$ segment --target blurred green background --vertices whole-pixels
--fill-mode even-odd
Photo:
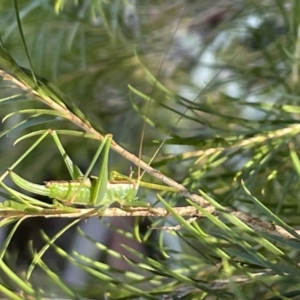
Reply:
[[[293,226],[299,226],[299,164],[292,154],[298,150],[299,90],[299,48],[300,8],[298,1],[120,1],[11,1],[2,0],[0,4],[0,23],[2,43],[21,66],[30,68],[17,23],[16,11],[20,17],[34,72],[51,81],[61,88],[87,116],[97,122],[103,133],[112,133],[115,140],[125,148],[138,155],[141,133],[145,129],[142,159],[148,163],[162,140],[166,138],[166,142],[152,164],[165,174],[184,184],[190,191],[202,190],[220,204],[241,210],[255,217],[263,217],[263,213],[254,204],[241,186],[241,179],[253,195],[284,221]],[[16,269],[23,270],[31,260],[29,241],[33,241],[33,249],[40,249],[45,242],[39,233],[42,227],[50,236],[68,224],[67,220],[30,219],[23,222],[10,245],[10,261],[17,264]],[[49,137],[22,164],[19,170],[30,180],[36,182],[52,179],[65,179],[69,176],[53,142]],[[178,234],[163,236],[167,249],[177,251],[173,262],[186,256],[200,258],[202,271],[194,271],[196,277],[205,280],[218,279],[219,268],[209,271],[204,266],[217,266],[215,257],[206,258],[210,250],[200,241]],[[0,167],[4,172],[32,143],[32,139],[13,146],[15,139],[29,130],[48,128],[76,128],[67,121],[42,119],[43,123],[38,123],[32,127],[19,129],[2,138],[0,146]],[[108,230],[95,219],[91,229],[82,223],[89,235],[119,252],[124,251],[120,244],[126,243],[144,254],[161,259],[164,253],[156,244],[162,234],[154,232],[148,245],[139,243],[131,239],[123,241],[122,236]],[[98,142],[67,137],[61,137],[69,155],[84,171],[87,167],[98,146]],[[46,253],[45,259],[64,280],[87,283],[84,277],[70,278],[75,273],[64,259],[56,255],[53,250]],[[84,242],[73,229],[56,242],[69,251]],[[123,158],[112,152],[110,158],[110,168],[126,174],[130,173],[132,165]],[[22,95],[1,107],[1,117],[12,111],[28,106],[28,99]],[[128,264],[102,254],[101,260],[119,269],[129,269]],[[267,288],[251,290],[255,283],[251,282],[245,288],[251,295],[248,300],[258,295],[267,300]],[[18,92],[9,88],[10,83],[2,81],[0,93],[2,99]],[[17,115],[0,125],[3,131],[22,120],[23,115]],[[204,220],[198,221],[207,233],[216,236],[220,233]],[[111,225],[123,229],[133,224],[134,220],[116,220]],[[292,246],[285,254],[298,262],[298,246]],[[181,205],[186,202],[176,194],[168,200]],[[85,255],[98,259],[97,254],[86,245]],[[233,245],[227,246],[232,257],[240,253]],[[270,260],[273,255],[256,245]],[[3,241],[9,231],[3,229],[0,236]],[[282,292],[291,288],[283,283],[280,287]],[[212,242],[214,250],[224,245]],[[144,232],[151,221],[144,221]],[[155,194],[148,194],[148,200],[155,198]],[[266,284],[263,279],[258,286]],[[152,180],[148,175],[144,180]]]

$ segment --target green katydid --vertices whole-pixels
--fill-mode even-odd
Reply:
[[[72,161],[64,149],[56,132],[49,130],[63,158],[67,168],[71,176],[72,180],[66,181],[51,181],[45,182],[45,185],[40,185],[29,182],[18,175],[9,169],[10,176],[14,183],[23,189],[36,194],[49,197],[59,201],[66,205],[70,205],[74,204],[78,205],[99,206],[109,206],[117,201],[121,206],[148,206],[149,204],[144,201],[138,201],[136,196],[139,186],[143,186],[148,188],[175,192],[174,188],[161,185],[144,182],[120,174],[116,172],[112,172],[112,178],[108,181],[108,159],[112,135],[106,135],[100,145],[85,175],[81,171]],[[98,177],[88,175],[102,152],[102,161]]]

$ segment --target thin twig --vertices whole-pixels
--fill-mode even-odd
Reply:
[[[0,209],[0,218],[18,218],[26,216],[27,217],[36,217],[55,218],[59,217],[70,218],[79,218],[86,219],[90,217],[137,217],[171,217],[175,214],[180,216],[190,218],[186,221],[190,223],[194,221],[198,218],[202,218],[206,217],[202,212],[198,210],[193,206],[185,206],[181,207],[173,207],[174,214],[167,209],[162,207],[150,208],[152,207],[136,207],[120,208],[114,207],[101,210],[101,208],[72,208],[72,210],[67,211],[61,208],[49,209],[38,209],[35,211],[26,211],[9,208],[4,207]],[[282,227],[278,225],[274,225],[268,222],[254,218],[239,211],[233,211],[229,213],[236,217],[247,225],[256,232],[264,232],[287,239],[295,239],[296,234],[300,234],[300,230],[295,230],[295,235],[291,234]],[[224,218],[224,214],[210,207],[210,209],[206,209],[207,212],[223,220]],[[174,228],[170,227],[153,228],[153,229],[172,230],[176,230],[180,229],[176,225]]]
[[[34,217],[38,217],[53,218],[57,217],[76,218],[80,217],[82,218],[86,218],[94,216],[103,217],[134,217],[138,216],[159,217],[167,217],[173,215],[167,209],[160,207],[157,208],[141,207],[119,208],[115,207],[104,209],[104,210],[92,208],[75,208],[70,211],[58,208],[59,209],[41,209],[34,211],[26,211],[13,209],[4,207],[0,209],[0,217],[9,218],[18,218],[23,216]],[[183,207],[173,207],[174,211],[179,215],[184,216],[194,216],[203,217],[203,214],[196,209],[195,207],[191,206],[185,206]]]

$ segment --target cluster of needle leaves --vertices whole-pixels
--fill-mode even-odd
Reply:
[[[296,299],[300,296],[299,235],[299,180],[300,176],[299,141],[299,22],[300,6],[298,1],[217,1],[213,9],[208,1],[175,1],[170,4],[160,1],[137,3],[133,1],[53,1],[7,1],[0,3],[1,46],[0,50],[1,97],[0,101],[2,118],[0,160],[1,205],[0,294],[11,299],[65,297],[72,299],[251,299]],[[58,165],[62,160],[51,137],[51,130],[56,130],[68,152],[78,164],[88,166],[95,150],[106,133],[113,133],[112,154],[113,166],[129,168],[127,163],[136,164],[148,173],[147,180],[158,179],[178,190],[175,194],[152,194],[146,190],[138,195],[151,203],[151,209],[126,210],[111,208],[101,212],[101,216],[117,216],[127,221],[127,216],[150,216],[152,229],[141,230],[138,218],[130,231],[107,224],[116,233],[152,250],[143,252],[130,245],[122,245],[126,255],[113,249],[84,232],[79,225],[81,219],[100,214],[95,209],[65,207],[20,191],[10,183],[7,168],[13,169],[32,181],[51,179],[66,179]],[[75,218],[50,234],[45,230],[36,231],[43,244],[37,248],[34,241],[26,245],[30,259],[25,262],[14,256],[17,252],[12,246],[19,230],[29,218],[38,217]],[[58,239],[67,238],[72,232],[95,251],[101,252],[102,261],[66,248]],[[72,284],[46,255],[51,251],[66,264],[75,267],[85,275],[83,284]],[[202,88],[190,79],[196,74],[196,64],[204,72],[203,65],[214,72]],[[196,55],[186,46],[196,35],[201,37],[201,51]],[[137,138],[146,129],[147,133],[141,158],[130,152],[138,153]],[[109,259],[126,263],[127,271],[109,263]],[[205,59],[212,48],[216,59],[209,65]],[[146,164],[159,146],[161,151],[150,165]]]

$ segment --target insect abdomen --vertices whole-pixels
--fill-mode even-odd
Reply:
[[[83,184],[80,180],[72,181],[54,181],[44,182],[49,192],[49,197],[57,200],[63,202],[69,202],[70,204],[89,205],[95,205],[95,206],[112,204],[113,202],[117,202],[122,205],[126,203],[132,202],[136,200],[136,193],[138,186],[137,184],[125,182],[124,183],[116,182],[108,182],[106,191],[100,199],[93,199],[93,193],[95,182],[92,180],[87,179]]]
[[[129,182],[119,182],[109,181],[107,185],[107,190],[105,196],[106,199],[107,197],[107,201],[113,202],[117,202],[122,205],[123,205],[127,203],[131,203],[135,201],[138,187],[138,184]]]
[[[63,202],[68,202],[76,204],[88,205],[92,205],[91,200],[91,186],[87,186],[89,181],[85,184],[78,180],[74,181],[53,181],[45,182],[46,187],[49,189],[49,197],[57,200]]]

